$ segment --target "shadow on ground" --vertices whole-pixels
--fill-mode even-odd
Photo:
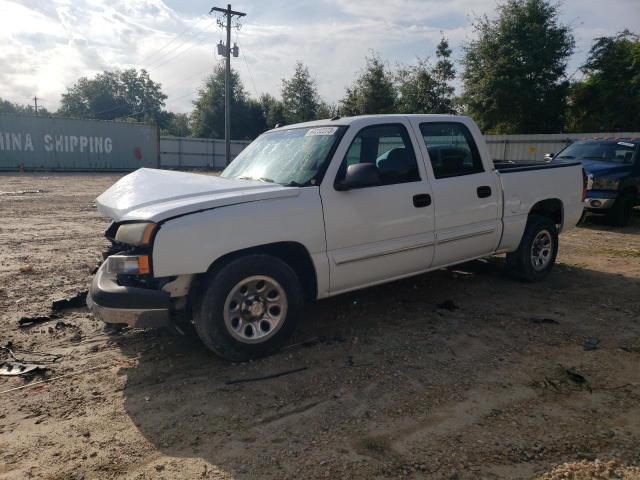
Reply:
[[[640,282],[622,276],[559,265],[544,283],[520,284],[509,277],[500,259],[479,261],[322,301],[308,307],[302,326],[289,347],[272,357],[244,364],[229,364],[208,353],[197,340],[150,332],[131,332],[118,339],[121,349],[131,357],[141,357],[137,367],[125,370],[128,379],[125,391],[125,410],[142,434],[162,453],[174,457],[201,458],[236,477],[283,478],[365,478],[402,475],[472,478],[480,474],[506,478],[528,477],[578,455],[607,455],[632,461],[631,437],[613,434],[622,418],[637,411],[638,391],[618,386],[639,381],[638,372],[628,370],[640,353],[638,317]],[[274,379],[228,385],[231,380],[252,378],[304,367],[304,371]],[[579,369],[589,388],[565,379],[565,367]],[[592,336],[602,340],[601,350],[585,352],[581,343]],[[640,434],[640,424],[624,421],[635,436]],[[446,299],[449,308],[438,308]]]

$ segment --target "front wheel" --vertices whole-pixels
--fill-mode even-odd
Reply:
[[[289,265],[280,259],[266,255],[249,255],[234,260],[210,272],[208,276],[194,312],[194,325],[199,337],[208,348],[221,357],[233,361],[244,361],[272,354],[279,349],[295,329],[301,315],[304,295],[297,275]]]
[[[608,212],[608,221],[615,226],[623,227],[628,225],[631,217],[634,204],[634,196],[628,193],[624,193],[616,200],[610,212]]]
[[[533,215],[528,220],[523,237],[516,251],[507,253],[507,262],[514,274],[522,280],[530,282],[541,280],[551,271],[555,263],[558,250],[558,234],[556,226],[548,217]]]

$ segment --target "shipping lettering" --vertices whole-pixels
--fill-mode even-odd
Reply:
[[[43,137],[43,149],[47,152],[72,153],[108,154],[112,152],[113,148],[113,143],[110,137],[59,135],[45,134]],[[31,133],[14,132],[0,132],[0,151],[34,152],[34,145]]]

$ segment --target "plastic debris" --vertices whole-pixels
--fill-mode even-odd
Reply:
[[[55,300],[52,304],[51,308],[53,312],[57,311],[74,308],[79,308],[86,307],[86,299],[89,292],[85,290],[80,292],[74,296],[70,298],[66,299]]]
[[[39,365],[23,363],[19,362],[5,362],[0,365],[0,375],[5,376],[13,376],[24,375],[33,372],[37,370],[41,370],[44,368]]]
[[[591,338],[584,341],[583,346],[585,351],[595,350],[599,348],[600,340],[595,338]]]

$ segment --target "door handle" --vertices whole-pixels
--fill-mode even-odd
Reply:
[[[416,208],[420,208],[428,206],[431,204],[431,196],[428,194],[418,194],[413,197],[413,203]]]
[[[481,186],[477,188],[477,194],[478,198],[486,198],[491,196],[492,192],[491,187],[489,186]]]

